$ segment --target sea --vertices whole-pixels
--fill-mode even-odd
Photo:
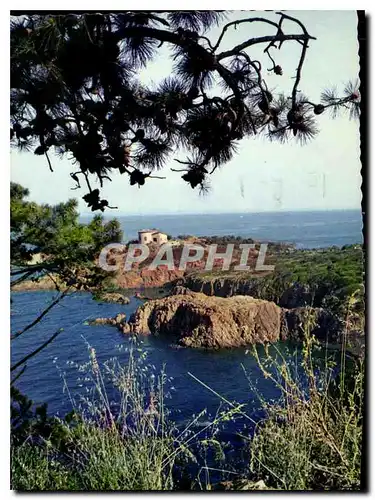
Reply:
[[[329,211],[312,211],[245,213],[201,214],[128,215],[118,215],[113,210],[113,215],[120,221],[124,236],[124,241],[138,239],[138,230],[155,228],[174,237],[181,235],[208,236],[214,236],[233,235],[265,242],[269,241],[293,243],[299,248],[319,248],[333,246],[339,247],[363,242],[362,225],[362,214],[360,210],[333,210]],[[80,220],[87,222],[92,215],[83,215]],[[105,217],[110,218],[112,213],[108,212]]]
[[[58,330],[63,329],[58,337],[41,352],[27,362],[27,368],[17,381],[16,386],[36,403],[47,403],[49,412],[61,416],[83,404],[88,390],[82,368],[89,360],[89,349],[94,346],[101,367],[111,358],[117,358],[121,364],[127,364],[131,340],[111,326],[88,326],[88,320],[100,317],[111,317],[120,312],[126,313],[127,317],[140,305],[140,301],[133,296],[128,306],[96,302],[89,293],[79,292],[65,299],[57,305],[36,325],[11,343],[11,364],[16,363],[31,352]],[[147,364],[156,374],[165,369],[168,395],[166,404],[170,409],[174,420],[181,425],[186,425],[193,416],[205,410],[206,419],[220,411],[224,400],[244,404],[244,410],[255,421],[261,414],[260,395],[268,401],[278,399],[279,391],[271,381],[264,378],[251,351],[244,349],[209,351],[194,349],[174,349],[165,338],[146,336],[139,338],[138,350],[146,353]],[[319,248],[363,243],[361,211],[351,210],[340,211],[217,214],[118,216],[125,235],[124,240],[136,239],[138,230],[146,228],[156,228],[175,237],[182,234],[202,235],[235,235],[265,241],[279,241],[293,243],[299,248]],[[47,306],[56,295],[51,291],[35,291],[31,292],[12,292],[11,313],[11,332],[15,333],[34,320]],[[286,342],[276,346],[282,354],[294,362],[298,346]],[[87,215],[81,218],[87,221]],[[111,397],[117,398],[114,392]]]

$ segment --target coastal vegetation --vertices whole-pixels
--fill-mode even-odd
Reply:
[[[364,258],[362,245],[348,245],[342,248],[335,247],[318,249],[275,251],[270,251],[267,255],[266,263],[275,265],[274,271],[267,273],[257,273],[253,271],[224,271],[214,270],[206,272],[204,270],[187,275],[184,284],[193,290],[216,295],[229,296],[233,294],[250,294],[255,297],[275,302],[284,307],[296,307],[303,306],[322,307],[341,317],[345,317],[348,300],[354,292],[357,296],[356,309],[358,316],[364,318]]]
[[[90,389],[83,403],[63,419],[47,416],[45,407],[33,409],[32,403],[13,389],[12,420],[12,487],[20,491],[139,490],[247,490],[259,489],[292,490],[357,490],[361,489],[364,394],[364,365],[362,360],[347,358],[343,349],[341,357],[326,353],[323,357],[315,357],[315,350],[320,349],[313,337],[306,334],[302,350],[286,359],[280,352],[272,352],[267,347],[261,354],[255,346],[253,352],[264,375],[278,387],[280,396],[276,402],[267,402],[258,390],[259,403],[263,409],[264,418],[256,422],[244,411],[243,406],[217,395],[225,404],[220,412],[208,420],[204,412],[191,418],[181,429],[170,418],[166,402],[168,380],[166,372],[155,373],[147,361],[147,355],[134,340],[130,341],[128,363],[122,367],[115,358],[99,365],[94,348],[88,346],[89,362],[79,370],[84,373]],[[241,434],[242,463],[231,462],[228,445],[220,440],[220,427],[237,418],[245,418],[254,424],[250,433]],[[249,375],[250,390],[254,382]]]
[[[365,374],[363,361],[353,361],[342,356],[338,375],[333,376],[335,365],[330,359],[316,377],[317,369],[312,360],[314,338],[307,336],[302,352],[302,358],[300,362],[303,367],[304,381],[293,373],[293,367],[283,359],[275,360],[268,352],[264,360],[257,359],[265,377],[273,379],[280,389],[282,395],[279,402],[274,404],[264,401],[265,417],[258,423],[253,437],[249,441],[251,457],[250,466],[269,486],[277,489],[305,491],[316,489],[327,490],[359,490],[364,478],[364,458],[362,453],[364,406],[364,392]],[[276,378],[272,375],[272,365],[280,377]]]
[[[30,284],[35,283],[42,288],[53,288],[56,292],[55,297],[39,315],[21,330],[11,333],[11,340],[15,341],[22,335],[30,335],[34,326],[56,305],[68,295],[78,290],[100,290],[109,275],[96,266],[96,260],[103,245],[115,241],[122,241],[122,232],[118,221],[114,219],[106,222],[101,215],[95,216],[89,224],[80,223],[77,208],[77,200],[72,199],[67,202],[52,206],[28,201],[29,191],[17,183],[10,182],[10,204],[11,290],[32,288]],[[26,369],[27,361],[61,333],[60,328],[50,336],[43,345],[38,347],[12,365],[11,369],[15,378]]]
[[[84,267],[87,279],[89,275],[89,270],[95,267],[95,260],[103,246],[111,242],[120,242],[122,238],[122,233],[119,222],[115,219],[107,221],[100,215],[95,215],[88,225],[79,222],[78,202],[75,198],[54,206],[32,202],[27,199],[30,193],[27,189],[16,183],[10,182],[10,227],[11,261],[12,266],[17,269],[12,272],[11,276],[21,276],[20,281],[45,275],[57,274],[61,277],[69,278],[73,285],[74,279],[74,274],[78,274]],[[98,275],[99,269],[94,273]]]
[[[199,421],[205,415],[193,416],[183,429],[171,419],[165,398],[169,383],[165,373],[150,373],[145,354],[136,343],[129,348],[129,361],[123,366],[115,358],[100,366],[93,349],[89,348],[89,362],[84,368],[90,384],[89,397],[64,418],[49,415],[46,405],[36,408],[30,400],[16,390],[18,376],[23,376],[27,362],[17,362],[11,389],[12,488],[22,491],[71,490],[242,490],[265,489],[294,490],[325,489],[356,490],[361,488],[364,379],[363,352],[348,356],[353,328],[363,340],[364,307],[363,286],[363,253],[360,245],[314,250],[299,250],[275,243],[271,248],[268,262],[276,265],[274,273],[234,272],[187,272],[183,283],[193,288],[199,284],[207,294],[207,283],[211,282],[210,294],[216,295],[215,281],[220,281],[224,297],[244,292],[260,299],[258,305],[273,306],[280,324],[278,336],[282,331],[282,309],[271,302],[281,303],[292,290],[290,302],[324,309],[345,320],[340,340],[342,356],[336,356],[327,350],[323,366],[315,354],[324,348],[314,333],[313,309],[304,308],[303,335],[299,338],[302,347],[289,359],[268,347],[268,337],[256,341],[266,342],[262,353],[256,346],[248,353],[256,358],[263,375],[279,389],[280,399],[272,403],[258,393],[264,417],[253,422],[252,432],[241,436],[241,465],[228,458],[231,444],[220,441],[220,429],[237,418],[253,419],[237,403],[226,400],[222,412],[200,426]],[[67,281],[63,270],[81,269],[84,278],[103,243],[114,237],[122,238],[117,221],[105,224],[99,216],[87,225],[79,224],[74,201],[57,207],[41,206],[25,200],[27,193],[20,185],[11,185],[12,246],[14,269],[33,273],[34,279],[42,280],[47,276],[63,276],[59,282],[54,278],[54,286],[63,296],[62,283]],[[97,277],[96,294],[98,300],[121,301],[129,300],[113,284],[109,286]],[[164,300],[179,301],[192,291],[170,287],[170,292],[178,295],[145,303],[137,312],[138,316]],[[203,319],[186,346],[208,342],[209,336],[202,331]],[[266,326],[263,312],[262,319],[254,331],[259,337],[261,327],[274,334],[273,322]],[[209,242],[244,242],[240,237],[208,238]],[[202,301],[202,307],[214,311],[216,307],[212,296],[212,306],[207,299]],[[212,332],[216,335],[219,327],[225,337],[225,324],[221,319]],[[222,298],[221,316],[229,304],[230,298]],[[36,253],[44,258],[33,265],[29,262]],[[118,315],[118,322],[125,328],[125,316]],[[241,345],[248,345],[241,329]],[[185,329],[189,319],[180,317]],[[117,392],[109,396],[108,385]],[[245,297],[251,302],[258,307],[256,299]],[[254,391],[252,379],[249,375],[250,390]],[[146,330],[152,323],[145,319]],[[50,235],[42,228],[50,226]],[[81,288],[72,284],[70,291]],[[157,330],[167,325],[160,323]]]

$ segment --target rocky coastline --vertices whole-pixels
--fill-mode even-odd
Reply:
[[[91,324],[108,324],[114,326],[125,334],[150,335],[164,335],[174,344],[186,347],[211,349],[243,347],[258,343],[262,344],[276,342],[280,340],[302,340],[308,331],[320,340],[338,341],[341,334],[341,323],[333,316],[321,308],[306,308],[284,309],[272,302],[247,296],[238,295],[227,298],[208,296],[179,287],[174,294],[164,298],[147,301],[136,310],[126,322],[126,314],[120,314],[113,318],[99,318]]]
[[[115,325],[121,332],[142,335],[166,335],[174,345],[188,347],[217,348],[236,347],[289,339],[302,341],[308,331],[321,341],[339,344],[344,333],[364,346],[363,286],[361,282],[362,250],[354,246],[349,247],[300,251],[276,249],[271,257],[277,265],[274,272],[237,271],[233,269],[225,272],[217,269],[208,272],[201,268],[199,262],[185,271],[171,271],[162,265],[155,269],[140,267],[127,272],[119,272],[110,278],[100,290],[91,290],[96,300],[124,305],[129,303],[129,297],[134,296],[145,301],[130,318],[100,318],[94,323]],[[42,277],[38,282],[26,281],[12,288],[18,291],[56,289],[56,284],[50,277]],[[355,304],[348,324],[346,304],[354,289],[360,292],[355,297]]]

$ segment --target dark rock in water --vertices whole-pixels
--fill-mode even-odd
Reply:
[[[126,319],[126,314],[124,313],[120,313],[116,315],[114,319],[115,319],[116,323],[117,324],[121,323],[125,323]]]
[[[114,318],[106,318],[102,318],[91,319],[86,322],[90,325],[103,325],[107,324],[115,326],[115,323]]]
[[[108,292],[101,294],[98,300],[105,302],[117,303],[120,304],[125,305],[130,303],[130,299],[122,294],[121,293],[113,292]]]
[[[116,326],[118,327],[126,323],[126,314],[124,313],[119,313],[113,318],[98,318],[93,320],[89,320],[88,323],[90,325],[107,325]]]

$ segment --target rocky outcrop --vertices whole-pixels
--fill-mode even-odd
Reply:
[[[240,275],[226,278],[218,277],[212,277],[208,278],[198,273],[189,275],[179,282],[177,282],[178,285],[182,285],[195,292],[200,292],[209,296],[228,297],[236,295],[247,295],[256,296],[257,289],[259,284],[259,278],[244,278]]]
[[[114,292],[105,292],[99,296],[97,300],[105,302],[116,303],[120,304],[125,305],[130,303],[130,299],[126,296],[120,293]]]
[[[175,270],[168,270],[167,268],[159,266],[161,267],[153,270],[145,268],[123,272],[124,273],[119,272],[114,279],[114,283],[117,287],[127,289],[151,288],[162,286],[183,276],[184,272],[177,269]]]
[[[314,294],[310,289],[308,285],[301,284],[297,283],[293,283],[293,285],[288,287],[282,292],[278,301],[278,306],[290,309],[308,306],[312,304],[314,300]]]
[[[22,291],[20,292],[29,291],[45,290],[47,291],[52,290],[56,290],[56,282],[62,290],[66,289],[66,285],[55,275],[52,275],[53,279],[49,276],[46,275],[41,277],[36,280],[26,280],[11,286],[11,291]]]
[[[244,272],[232,273],[229,277],[211,276],[207,276],[197,273],[192,273],[181,280],[177,280],[176,285],[186,287],[195,292],[201,292],[209,296],[230,297],[236,295],[247,295],[262,299],[275,301],[281,307],[289,309],[311,305],[313,301],[313,295],[308,286],[296,283],[284,284],[286,290],[274,290],[269,285],[270,275],[258,273],[258,275],[244,276]]]
[[[210,348],[238,347],[256,343],[276,342],[280,338],[280,334],[283,328],[283,316],[282,309],[272,302],[241,296],[237,296],[226,299],[217,297],[208,297],[203,294],[187,291],[183,294],[179,294],[148,302],[139,307],[122,329],[126,333],[160,334],[167,335],[177,343],[184,346]]]
[[[91,325],[107,325],[116,326],[117,328],[122,330],[122,327],[125,325],[126,321],[126,314],[124,313],[120,313],[115,316],[116,317],[110,318],[99,318],[92,320],[88,320],[88,324]]]
[[[99,318],[94,324],[109,324],[115,326],[124,333],[166,335],[174,346],[209,348],[219,348],[240,347],[258,343],[272,343],[282,339],[302,340],[308,331],[320,340],[335,342],[339,339],[342,326],[336,318],[323,309],[315,308],[307,308],[284,309],[272,302],[247,296],[235,296],[227,298],[209,297],[201,293],[197,293],[183,287],[176,287],[173,295],[160,299],[148,301],[139,307],[126,322],[124,313],[112,318]]]

